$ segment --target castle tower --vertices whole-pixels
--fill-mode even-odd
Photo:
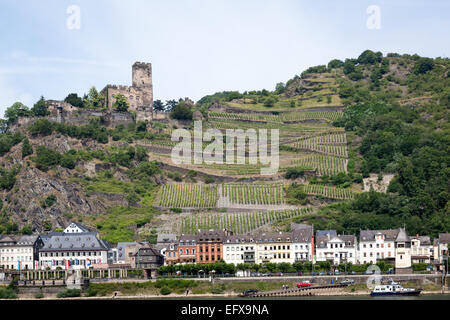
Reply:
[[[126,97],[130,106],[130,110],[143,112],[146,113],[151,112],[153,104],[152,68],[151,63],[135,62],[132,67],[132,86],[116,85],[107,85],[101,92],[105,97],[105,104],[111,109],[115,101],[114,95],[121,94]]]
[[[135,62],[132,67],[132,87],[139,89],[142,93],[142,97],[141,95],[142,100],[141,104],[144,106],[149,106],[149,107],[153,105],[153,97],[152,74],[152,67],[151,63]]]
[[[151,63],[135,62],[132,67],[132,86],[135,87],[152,87],[152,67]]]

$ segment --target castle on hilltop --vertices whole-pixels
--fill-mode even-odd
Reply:
[[[153,95],[152,74],[152,67],[151,63],[135,62],[132,67],[132,86],[118,85],[107,85],[101,92],[105,98],[105,106],[107,106],[110,110],[115,101],[114,95],[121,94],[126,97],[129,103],[129,110],[136,111],[136,120],[139,121],[151,120],[152,118]]]
[[[105,104],[110,109],[115,101],[113,96],[117,94],[121,94],[127,98],[130,106],[130,110],[136,111],[146,109],[151,109],[153,104],[152,66],[151,63],[135,62],[132,67],[132,86],[118,85],[107,85],[101,92],[105,97]]]
[[[152,72],[152,63],[136,62],[132,65],[132,86],[120,85],[106,85],[100,92],[105,98],[104,105],[106,109],[92,109],[80,108],[73,106],[65,101],[51,100],[46,101],[49,113],[45,118],[51,121],[76,125],[88,124],[92,117],[100,117],[104,125],[112,127],[119,125],[127,125],[135,121],[150,121],[154,120],[163,121],[167,121],[168,114],[161,112],[157,112],[153,110],[153,95]],[[129,112],[119,112],[113,109],[116,94],[122,94],[127,100],[129,104]],[[13,132],[18,129],[26,126],[36,120],[36,117],[20,117],[10,129]],[[133,117],[133,112],[135,115],[135,120]]]

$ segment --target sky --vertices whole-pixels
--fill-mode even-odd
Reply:
[[[107,84],[131,85],[131,66],[135,61],[152,62],[154,98],[164,100],[188,97],[196,101],[205,95],[224,90],[273,90],[277,82],[284,82],[311,66],[328,63],[332,59],[356,58],[364,50],[416,54],[429,57],[448,57],[450,50],[450,1],[391,0],[387,1],[364,0],[328,1],[272,0],[166,0],[90,0],[0,0],[0,117],[6,108],[18,100],[31,108],[42,94],[46,99],[62,100],[70,93],[84,94],[94,85],[99,91]]]

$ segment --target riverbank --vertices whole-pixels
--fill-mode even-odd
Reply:
[[[247,298],[238,297],[238,293],[232,292],[228,292],[223,294],[213,294],[209,293],[205,294],[180,294],[172,293],[167,295],[155,294],[127,295],[114,294],[109,296],[80,297],[64,298],[64,300],[139,300],[180,299],[184,300],[195,299],[234,299],[253,300],[251,297]],[[342,298],[363,297],[371,298],[369,290],[362,291],[350,292],[340,291],[316,293],[311,295],[284,297],[272,297],[266,299],[308,299],[313,297],[320,298],[324,298],[331,297],[335,298],[340,297]],[[447,298],[450,301],[450,290],[445,290],[443,294],[442,291],[422,291],[419,297],[422,296]],[[62,300],[56,297],[56,295],[52,294],[39,299],[36,298],[30,295],[22,295],[13,300]],[[394,297],[386,297],[390,299]],[[265,298],[257,298],[261,300]]]

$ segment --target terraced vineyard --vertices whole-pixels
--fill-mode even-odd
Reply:
[[[237,120],[261,122],[272,122],[274,123],[291,122],[313,120],[317,120],[334,121],[343,116],[343,112],[339,111],[312,111],[306,112],[286,112],[279,115],[264,114],[246,113],[236,113],[214,112],[209,112],[208,117],[212,119]]]
[[[207,208],[216,207],[218,193],[217,189],[217,185],[182,184],[175,184],[173,185],[162,185],[157,198],[159,200],[157,206],[163,207],[174,208]]]
[[[338,132],[332,132],[330,133],[317,135],[310,137],[302,137],[292,144],[293,147],[300,149],[309,150],[329,155],[333,155],[348,158],[347,143],[346,134]]]
[[[339,111],[313,111],[309,112],[290,112],[282,113],[280,117],[283,122],[303,121],[310,120],[320,120],[335,121],[343,116],[343,112]]]
[[[309,184],[303,186],[304,192],[309,195],[313,195],[322,196],[326,198],[335,199],[345,200],[354,198],[355,193],[351,189],[347,189],[321,185],[317,184]]]
[[[330,155],[318,154],[308,154],[308,155],[292,161],[292,164],[298,166],[305,168],[310,168],[314,170],[321,175],[332,175],[336,174],[340,172],[347,172],[347,164],[348,160],[342,157],[338,157]]]
[[[248,205],[252,204],[257,205],[278,205],[285,204],[283,184],[281,183],[274,183],[270,184],[223,184],[221,188],[221,197],[227,198],[230,204],[243,204]]]
[[[217,214],[197,214],[186,217],[181,221],[180,232],[187,234],[195,234],[200,229],[223,229],[225,228],[237,234],[244,234],[249,233],[256,229],[268,224],[278,222],[287,219],[289,219],[313,212],[313,207],[306,207],[293,210],[270,211],[237,213]]]
[[[213,112],[209,112],[208,117],[211,118],[221,119],[234,120],[258,121],[269,122],[280,122],[280,118],[276,115],[265,114],[245,113],[235,113]]]

